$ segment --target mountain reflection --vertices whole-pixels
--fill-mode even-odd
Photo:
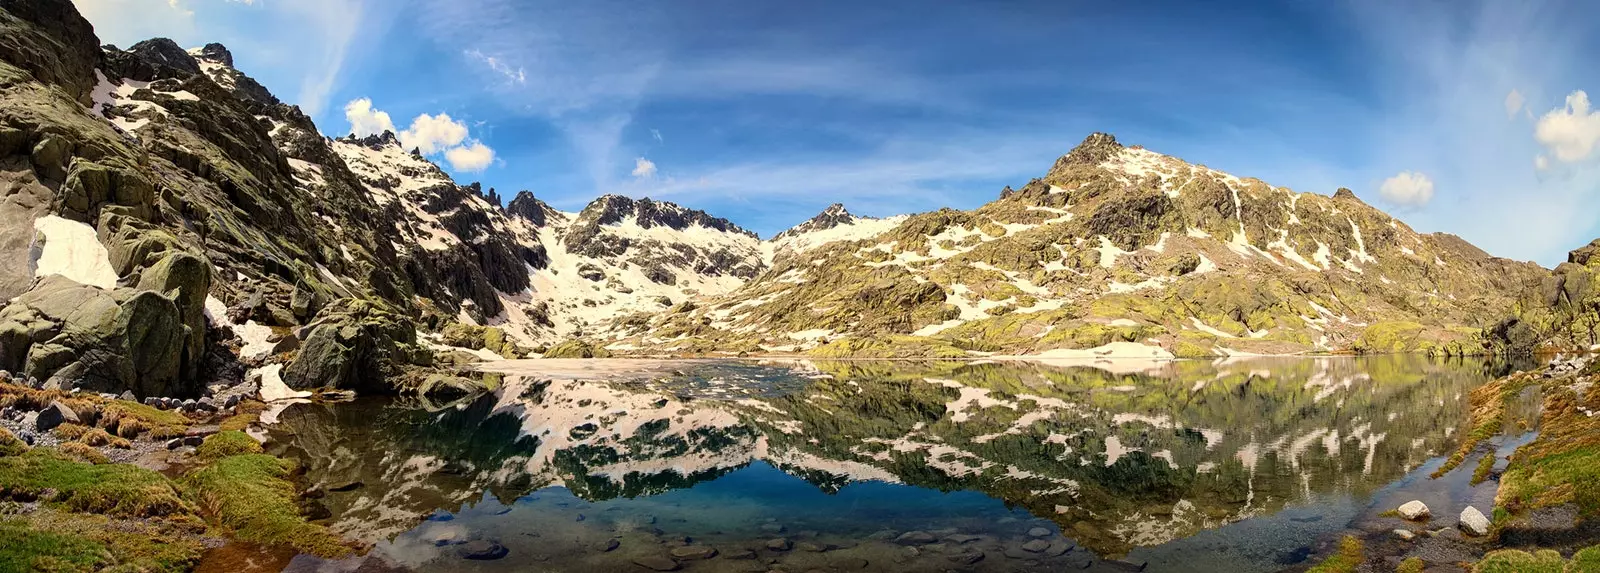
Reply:
[[[562,485],[587,501],[648,496],[713,480],[760,459],[831,494],[858,481],[882,481],[947,491],[975,490],[1058,523],[1064,534],[1101,555],[1121,555],[1138,546],[1154,546],[1330,493],[1367,494],[1448,449],[1464,417],[1464,393],[1486,379],[1480,362],[1438,361],[1412,355],[1364,358],[1294,359],[1270,358],[1172,362],[1129,371],[1016,363],[821,362],[694,369],[653,380],[583,382],[508,378],[498,394],[444,407],[380,400],[292,407],[272,431],[281,453],[302,460],[311,481],[331,490],[360,488],[324,499],[337,530],[369,540],[389,539],[438,509],[453,512],[489,493],[505,504],[545,486]]]

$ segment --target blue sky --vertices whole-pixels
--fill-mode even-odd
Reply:
[[[1329,194],[1341,185],[1424,231],[1455,232],[1494,254],[1553,265],[1600,233],[1600,117],[1581,90],[1600,90],[1591,57],[1600,51],[1600,4],[1524,1],[1042,2],[870,2],[387,0],[75,0],[105,41],[123,46],[159,34],[189,46],[216,40],[230,46],[238,67],[311,114],[330,136],[390,125],[427,147],[462,182],[478,180],[508,195],[525,188],[562,209],[576,210],[602,192],[654,197],[708,210],[768,236],[838,201],[868,216],[977,206],[1038,175],[1091,131],[1110,131],[1124,142],[1298,190]]]

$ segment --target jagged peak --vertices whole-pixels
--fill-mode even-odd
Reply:
[[[727,219],[713,216],[701,210],[684,207],[671,202],[654,200],[647,197],[636,199],[616,194],[605,194],[590,202],[577,217],[581,221],[588,221],[595,225],[608,225],[617,224],[632,216],[638,225],[644,228],[662,226],[680,230],[695,225],[719,231],[758,237],[755,233],[742,228]]]
[[[1333,199],[1350,200],[1360,201],[1359,197],[1357,197],[1353,191],[1344,187],[1339,187],[1333,195]]]
[[[188,54],[198,59],[202,59],[221,64],[229,68],[234,68],[234,64],[233,57],[230,51],[222,44],[213,42],[205,45],[199,48],[194,48],[187,51]]]
[[[536,197],[530,191],[522,190],[508,203],[505,209],[509,216],[522,219],[537,227],[545,227],[551,218],[564,219],[564,215]]]
[[[1074,166],[1091,165],[1097,165],[1104,162],[1123,150],[1124,146],[1118,142],[1113,134],[1101,132],[1095,132],[1087,136],[1084,140],[1065,155],[1058,159],[1050,171],[1049,175],[1054,176]]]
[[[863,217],[858,217],[849,212],[842,203],[833,203],[817,215],[774,236],[774,240],[783,239],[801,234],[829,229],[844,225],[850,225]]]
[[[197,74],[201,72],[198,62],[190,52],[182,48],[170,38],[158,37],[141,41],[128,48],[128,52],[147,62],[190,74]]]
[[[377,151],[381,151],[388,147],[400,148],[401,144],[396,135],[391,130],[384,130],[382,133],[369,135],[364,137],[357,136],[353,133],[337,139],[337,141],[362,146]]]

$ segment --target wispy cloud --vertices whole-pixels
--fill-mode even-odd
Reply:
[[[476,49],[465,50],[464,54],[473,59],[482,63],[491,70],[503,76],[507,82],[519,85],[526,83],[526,77],[525,70],[521,67],[514,68],[497,57],[487,55]]]

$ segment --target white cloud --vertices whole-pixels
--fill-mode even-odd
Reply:
[[[446,112],[435,115],[424,113],[415,117],[408,128],[395,134],[404,149],[416,149],[425,155],[436,156],[442,153],[452,169],[470,172],[482,171],[495,161],[494,150],[477,139],[469,139],[470,133],[465,122],[453,119]],[[370,98],[360,98],[349,102],[345,106],[345,116],[351,125],[350,133],[362,137],[396,130],[391,117],[387,112],[374,108]]]
[[[388,113],[383,111],[374,109],[370,98],[361,98],[348,102],[345,107],[345,116],[351,125],[350,133],[360,137],[379,134],[385,131],[396,131],[393,123]]]
[[[1535,129],[1535,138],[1555,159],[1565,162],[1577,162],[1589,157],[1600,140],[1600,111],[1590,112],[1590,102],[1585,91],[1577,90],[1566,96],[1565,107],[1551,110],[1538,119]]]
[[[417,116],[407,129],[397,134],[403,146],[407,148],[416,148],[426,155],[431,155],[459,145],[468,137],[468,128],[464,123],[453,119],[447,114],[443,113],[435,116],[424,113]]]
[[[657,172],[657,168],[654,162],[641,157],[636,159],[634,168],[631,173],[635,178],[649,178],[654,177]]]
[[[159,36],[166,37],[183,37],[192,35],[194,30],[194,11],[186,7],[179,0],[74,0],[74,4],[82,15],[93,24],[95,33],[102,43],[112,43],[124,48],[143,39]]]
[[[499,58],[485,54],[476,49],[463,52],[468,56],[482,62],[492,70],[504,76],[509,83],[521,85],[526,83],[525,70],[521,67],[513,68]]]
[[[659,143],[664,144],[664,139],[660,131],[656,129],[650,129],[653,138]]]
[[[473,140],[464,145],[452,148],[445,152],[445,156],[453,169],[461,171],[473,172],[482,171],[494,161],[495,155],[493,150],[480,142]]]
[[[1514,89],[1507,94],[1504,102],[1506,113],[1508,118],[1514,117],[1517,111],[1521,110],[1525,103],[1525,98],[1518,90]]]
[[[1535,157],[1535,166],[1536,170],[1542,171],[1548,168],[1549,166],[1548,158],[1542,154]]]
[[[1421,173],[1405,171],[1385,180],[1380,187],[1379,192],[1383,198],[1398,205],[1411,206],[1419,206],[1426,205],[1432,198],[1434,194],[1434,184],[1430,179]]]

